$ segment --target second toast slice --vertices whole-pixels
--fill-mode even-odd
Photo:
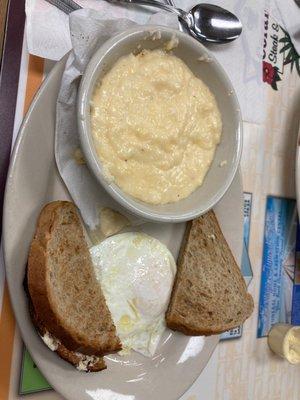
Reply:
[[[204,215],[188,223],[184,240],[181,249],[178,262],[178,268],[169,306],[166,315],[167,326],[171,329],[177,330],[189,335],[209,335],[221,333],[242,324],[251,314],[253,310],[253,300],[247,289],[241,272],[222,233],[213,210]]]

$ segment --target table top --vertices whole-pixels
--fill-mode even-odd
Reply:
[[[300,391],[300,366],[292,366],[272,354],[267,347],[266,337],[258,331],[258,321],[262,304],[260,297],[261,285],[261,277],[267,270],[268,265],[264,260],[267,249],[273,243],[266,243],[268,231],[272,231],[280,216],[282,224],[282,215],[289,215],[289,210],[295,211],[294,161],[299,122],[300,80],[296,70],[285,65],[283,56],[281,78],[276,91],[266,83],[266,121],[260,125],[244,123],[244,148],[241,166],[245,196],[245,242],[248,248],[254,276],[249,288],[255,303],[255,310],[252,316],[244,325],[241,338],[222,342],[218,346],[206,368],[198,379],[181,400],[236,400],[240,399],[259,400],[280,399],[298,400]],[[23,117],[34,95],[42,81],[54,64],[26,52],[26,42],[23,46],[24,0],[10,0],[5,51],[3,55],[2,76],[0,83],[0,107],[4,117],[0,119],[0,182],[3,186],[6,179],[2,169],[8,166],[11,143],[16,136]],[[30,358],[24,347],[11,310],[7,286],[4,279],[3,262],[0,266],[0,361],[7,368],[0,368],[0,400],[14,400],[24,398],[23,394],[27,392],[26,400],[62,400],[60,395],[53,392]],[[0,6],[0,25],[3,20],[8,0],[2,0]],[[293,261],[291,256],[285,266],[284,262],[278,266],[286,269]],[[285,247],[295,251],[295,242],[294,247],[287,243]],[[286,217],[284,224],[291,224]]]

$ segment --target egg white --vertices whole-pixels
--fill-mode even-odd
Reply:
[[[91,256],[95,267],[96,276],[100,283],[117,330],[118,335],[124,348],[121,353],[126,354],[132,349],[146,356],[153,356],[155,352],[160,339],[165,329],[165,312],[167,308],[176,271],[176,264],[172,255],[165,245],[158,240],[143,233],[130,232],[116,235],[107,239],[90,249]]]

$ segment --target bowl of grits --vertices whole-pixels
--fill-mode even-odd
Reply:
[[[242,127],[240,110],[237,99],[229,79],[220,65],[209,51],[197,41],[184,33],[160,26],[138,26],[116,36],[104,43],[91,59],[81,80],[78,96],[78,124],[82,149],[88,166],[98,181],[121,206],[144,219],[166,222],[180,222],[190,220],[206,212],[220,200],[231,185],[239,164],[242,146]]]

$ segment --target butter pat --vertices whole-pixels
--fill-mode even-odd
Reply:
[[[278,355],[284,358],[292,364],[296,364],[300,363],[300,326],[294,326],[287,324],[275,324],[272,328],[269,333],[268,340],[268,344],[271,350]]]
[[[120,213],[109,208],[102,208],[100,214],[100,223],[101,231],[105,237],[108,237],[113,235],[119,232],[124,228],[131,225],[128,219]]]
[[[103,241],[106,238],[120,232],[123,229],[131,225],[129,220],[124,216],[118,212],[106,207],[100,209],[99,214],[100,223],[95,229],[90,231],[89,235],[93,245],[96,245]]]

